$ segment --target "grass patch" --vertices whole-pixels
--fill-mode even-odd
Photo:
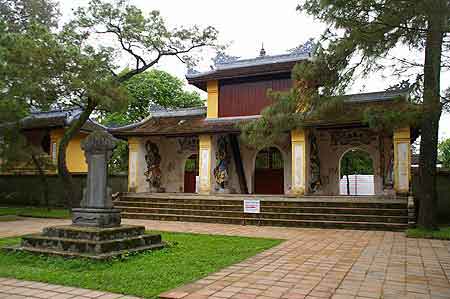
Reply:
[[[67,259],[56,257],[46,257],[23,253],[12,253],[0,252],[0,277],[13,277],[19,279],[32,280],[70,286],[127,294],[147,298],[156,298],[160,293],[201,278],[228,266],[236,263],[281,243],[283,241],[270,239],[179,233],[163,233],[162,238],[171,245],[161,250],[145,253],[107,262],[91,261],[80,259]],[[0,246],[11,245],[19,242],[18,238],[0,239]]]
[[[20,217],[13,215],[6,215],[4,216],[0,215],[0,222],[7,222],[20,220]]]
[[[66,209],[52,209],[48,210],[47,208],[35,207],[0,207],[0,216],[12,216],[25,217],[48,218],[52,218],[63,219],[70,218],[70,211]]]
[[[408,229],[406,232],[407,237],[416,238],[428,238],[435,239],[450,240],[450,227],[442,227],[438,230],[429,230],[421,228],[416,228]]]

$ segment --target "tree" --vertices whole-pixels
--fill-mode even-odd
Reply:
[[[419,225],[428,228],[436,227],[434,213],[436,209],[436,168],[438,125],[442,108],[449,105],[449,91],[441,95],[440,75],[443,68],[448,69],[450,61],[443,60],[443,52],[448,52],[450,45],[448,38],[450,9],[448,0],[364,0],[342,1],[320,0],[304,0],[298,5],[298,10],[304,12],[329,25],[317,46],[314,59],[308,62],[299,64],[294,68],[293,77],[298,83],[293,91],[293,95],[278,97],[273,105],[263,112],[263,118],[254,124],[248,125],[250,130],[256,131],[260,135],[272,135],[266,131],[282,131],[278,126],[288,129],[301,126],[306,118],[325,114],[342,112],[343,101],[340,96],[356,77],[364,77],[375,71],[389,71],[400,79],[401,75],[408,74],[413,81],[411,88],[417,96],[411,99],[422,105],[404,105],[404,111],[371,111],[364,111],[369,119],[394,123],[383,125],[392,127],[408,124],[413,120],[419,121],[421,130],[421,143],[419,177],[420,190],[416,195],[420,204],[418,221]],[[414,54],[402,59],[396,56],[396,50],[403,48],[419,50],[426,57],[414,60]]]
[[[198,27],[169,29],[158,11],[153,11],[146,17],[139,9],[123,0],[107,3],[100,0],[92,0],[87,8],[80,8],[75,13],[75,19],[60,27],[56,27],[58,22],[56,10],[46,11],[54,8],[54,3],[47,0],[24,0],[16,1],[0,0],[2,16],[0,16],[0,56],[5,63],[0,64],[0,91],[2,98],[0,102],[0,116],[3,122],[18,124],[18,120],[35,108],[43,110],[53,107],[76,107],[84,109],[78,120],[73,122],[65,132],[58,148],[58,173],[66,187],[69,202],[73,197],[74,192],[71,176],[66,167],[66,149],[69,142],[78,132],[94,111],[111,111],[125,109],[128,96],[123,84],[136,75],[141,73],[155,65],[164,57],[175,57],[184,62],[192,64],[196,61],[193,51],[209,45],[214,46],[217,38],[217,31],[210,26],[202,30]],[[116,74],[118,60],[121,52],[133,61],[134,67],[125,73]],[[42,12],[42,16],[34,17],[30,12]],[[99,42],[100,36],[107,36],[110,40]],[[112,38],[116,42],[110,46],[105,46]],[[11,17],[9,13],[19,15]]]
[[[49,188],[45,170],[53,168],[50,160],[39,147],[27,141],[22,131],[21,119],[29,114],[32,109],[48,109],[54,100],[55,95],[61,91],[58,83],[54,80],[62,70],[61,65],[55,62],[54,67],[50,68],[48,62],[54,57],[59,57],[63,49],[58,46],[51,31],[56,28],[59,13],[57,5],[53,1],[41,0],[0,0],[0,131],[0,166],[3,171],[11,171],[18,167],[28,167],[33,166],[37,171],[42,182],[43,190],[43,199],[48,208],[48,196]]]
[[[443,167],[450,169],[450,138],[447,138],[447,139],[440,142],[438,147],[439,149],[439,159],[442,163]]]
[[[190,92],[183,89],[185,87],[183,81],[162,70],[151,69],[135,76],[123,84],[128,91],[129,99],[127,109],[123,112],[107,112],[102,115],[101,122],[108,126],[125,125],[138,122],[149,116],[152,107],[167,108],[182,108],[203,106],[204,102],[197,92]],[[109,169],[111,173],[119,173],[128,171],[128,148],[127,143],[122,141],[117,146],[110,161],[110,165]]]
[[[209,26],[202,30],[198,26],[169,29],[158,11],[153,11],[147,16],[137,7],[129,4],[123,0],[117,0],[112,3],[108,3],[101,0],[92,0],[87,8],[79,8],[75,13],[76,18],[66,26],[66,42],[79,45],[81,55],[85,53],[87,58],[98,58],[93,61],[74,64],[85,66],[96,65],[96,73],[102,75],[86,82],[98,83],[97,88],[90,89],[77,93],[77,97],[71,99],[71,103],[82,107],[83,111],[80,116],[65,132],[58,149],[58,173],[68,187],[72,187],[71,176],[67,169],[65,155],[68,143],[73,138],[95,110],[108,110],[109,106],[114,103],[115,99],[122,89],[125,82],[156,65],[164,57],[175,57],[184,63],[193,64],[196,60],[193,51],[207,46],[214,46],[217,38],[217,30]],[[116,68],[111,62],[120,52],[133,61],[134,68],[120,74],[115,73]],[[89,45],[95,36],[99,39],[102,35],[113,39],[117,43],[111,48],[99,47],[95,48]]]
[[[373,174],[373,167],[372,160],[369,154],[363,151],[359,150],[352,150],[346,153],[345,153],[341,160],[340,171],[341,176],[346,176],[347,186],[347,195],[350,195],[350,188],[349,175],[355,174],[368,175]]]
[[[149,115],[152,107],[171,108],[176,108],[199,107],[204,105],[204,102],[196,91],[193,92],[185,91],[183,81],[162,70],[151,69],[135,76],[123,84],[129,94],[129,99],[126,111],[113,113],[107,112],[102,116],[102,123],[106,125],[124,125],[134,123],[140,121]]]

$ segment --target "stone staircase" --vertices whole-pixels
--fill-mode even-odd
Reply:
[[[300,198],[275,196],[235,195],[213,195],[153,193],[125,193],[114,203],[115,208],[122,209],[122,218],[175,221],[199,222],[273,226],[333,228],[383,230],[405,230],[408,224],[407,198],[385,198],[362,196],[355,197],[331,196],[307,196]],[[261,199],[261,214],[248,214],[243,212],[243,199]]]

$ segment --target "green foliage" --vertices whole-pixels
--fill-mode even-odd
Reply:
[[[120,140],[119,141],[116,147],[113,152],[111,159],[110,158],[108,169],[109,173],[113,174],[126,173],[128,170],[128,165],[129,159],[128,161],[129,153],[128,144],[126,141]]]
[[[248,141],[257,144],[264,138],[264,142],[269,144],[275,142],[280,132],[287,132],[293,127],[301,127],[308,118],[319,119],[333,119],[341,115],[343,106],[342,95],[356,78],[363,78],[375,71],[390,70],[393,76],[408,75],[413,80],[410,91],[418,95],[414,102],[421,99],[424,79],[423,61],[395,59],[393,64],[385,62],[395,56],[394,50],[401,46],[425,50],[428,21],[431,14],[448,19],[450,15],[450,9],[447,5],[439,11],[427,1],[395,1],[383,0],[379,1],[367,0],[345,1],[302,0],[298,7],[299,11],[304,12],[330,25],[317,43],[313,60],[299,63],[295,66],[292,76],[296,83],[294,90],[284,101],[275,100],[271,108],[262,113],[263,117],[252,124],[247,124],[242,127],[245,132],[244,136]],[[366,121],[369,125],[378,129],[387,129],[400,126],[418,124],[422,115],[420,108],[403,100],[404,107],[397,111],[367,108],[363,113],[362,120]],[[441,29],[444,34],[450,31],[448,25]],[[301,112],[304,116],[292,116]],[[449,47],[443,47],[442,51],[447,51]],[[284,115],[278,114],[283,111]]]
[[[127,1],[121,0],[112,1],[94,0],[90,1],[87,7],[76,9],[72,20],[59,27],[59,11],[52,0],[22,0],[16,1],[0,0],[0,92],[1,101],[0,108],[0,123],[11,122],[8,128],[20,129],[19,120],[35,108],[46,110],[51,107],[66,108],[80,108],[84,110],[65,132],[58,148],[58,173],[68,189],[72,188],[71,178],[66,165],[66,148],[71,138],[77,135],[80,129],[94,111],[107,111],[112,112],[123,111],[127,108],[128,94],[123,83],[154,66],[164,57],[174,57],[188,64],[195,64],[201,49],[206,46],[215,47],[218,33],[216,29],[210,26],[202,29],[197,26],[170,28],[157,10],[147,14]],[[127,59],[131,60],[129,64],[135,66],[122,74],[116,74],[118,60],[123,63]],[[103,36],[114,46],[104,47]],[[191,102],[196,102],[195,95],[192,94]],[[1,143],[14,142],[11,138]],[[73,193],[68,190],[68,198]]]
[[[406,233],[407,237],[412,238],[420,238],[435,239],[446,240],[450,240],[450,227],[443,227],[435,230],[431,230],[422,228],[412,228],[407,230]]]
[[[367,175],[374,174],[373,166],[373,162],[370,156],[367,152],[360,150],[351,150],[344,155],[341,160],[340,168],[340,172],[341,176],[348,175],[356,174]]]
[[[291,113],[297,108],[297,103],[295,100],[296,94],[294,90],[287,92],[268,92],[273,99],[274,103],[261,111],[262,117],[256,120],[239,125],[242,131],[241,138],[250,144],[254,145],[258,150],[269,146],[285,137],[285,135],[289,130],[298,126],[301,124],[305,114],[299,113]]]
[[[445,140],[444,139],[441,143],[440,141],[438,148],[439,152],[439,159],[442,163],[444,168],[450,168],[450,138],[449,138]]]
[[[19,1],[0,1],[0,10],[6,14],[0,14],[0,57],[2,61],[0,65],[0,117],[2,141],[0,145],[0,157],[3,162],[1,167],[8,167],[12,164],[25,163],[33,158],[42,165],[48,164],[40,149],[28,144],[21,132],[21,119],[30,113],[34,109],[47,110],[56,105],[83,107],[84,95],[94,98],[100,108],[109,109],[120,108],[120,104],[126,97],[124,91],[111,77],[110,70],[114,66],[110,58],[111,53],[110,49],[101,49],[97,51],[91,47],[83,45],[84,38],[74,32],[73,28],[67,27],[58,32],[57,24],[59,13],[55,3],[51,1],[41,0],[21,0]]]
[[[50,218],[65,219],[70,218],[70,211],[65,209],[52,209],[50,210],[46,208],[30,207],[0,207],[0,216],[14,216],[25,217],[46,218]]]
[[[160,293],[199,279],[230,265],[234,264],[281,243],[281,240],[227,236],[178,233],[164,233],[162,235],[164,241],[168,242],[169,246],[161,250],[128,256],[108,262],[100,261],[89,261],[82,259],[69,259],[54,257],[44,257],[35,255],[0,252],[0,276],[31,280],[76,287],[127,294],[147,298],[156,298]],[[10,238],[0,240],[0,246],[17,244],[21,240]]]
[[[126,111],[120,112],[104,112],[100,121],[107,126],[125,125],[138,122],[150,115],[150,107],[155,105],[166,108],[176,108],[197,107],[205,105],[198,92],[193,92],[185,91],[183,81],[162,70],[152,69],[134,76],[122,84],[127,90],[129,97],[128,105]],[[114,151],[110,163],[109,169],[111,173],[126,172],[128,168],[128,148],[126,142],[121,141]],[[130,71],[126,70],[123,73]]]
[[[158,106],[166,108],[182,108],[203,106],[204,103],[197,92],[193,92],[185,91],[183,81],[162,70],[152,69],[136,75],[127,81],[122,85],[128,90],[129,99],[126,111],[113,113],[106,113],[101,122],[107,125],[124,125],[134,123],[143,119],[149,115],[149,110],[151,106]]]

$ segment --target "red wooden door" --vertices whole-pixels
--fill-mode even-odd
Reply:
[[[198,176],[198,156],[194,154],[188,158],[185,165],[184,180],[184,193],[195,193],[196,191],[196,176]]]
[[[254,187],[254,192],[257,194],[284,194],[284,177],[283,160],[280,152],[278,149],[271,147],[273,148],[264,149],[259,152],[256,159],[255,164]]]

